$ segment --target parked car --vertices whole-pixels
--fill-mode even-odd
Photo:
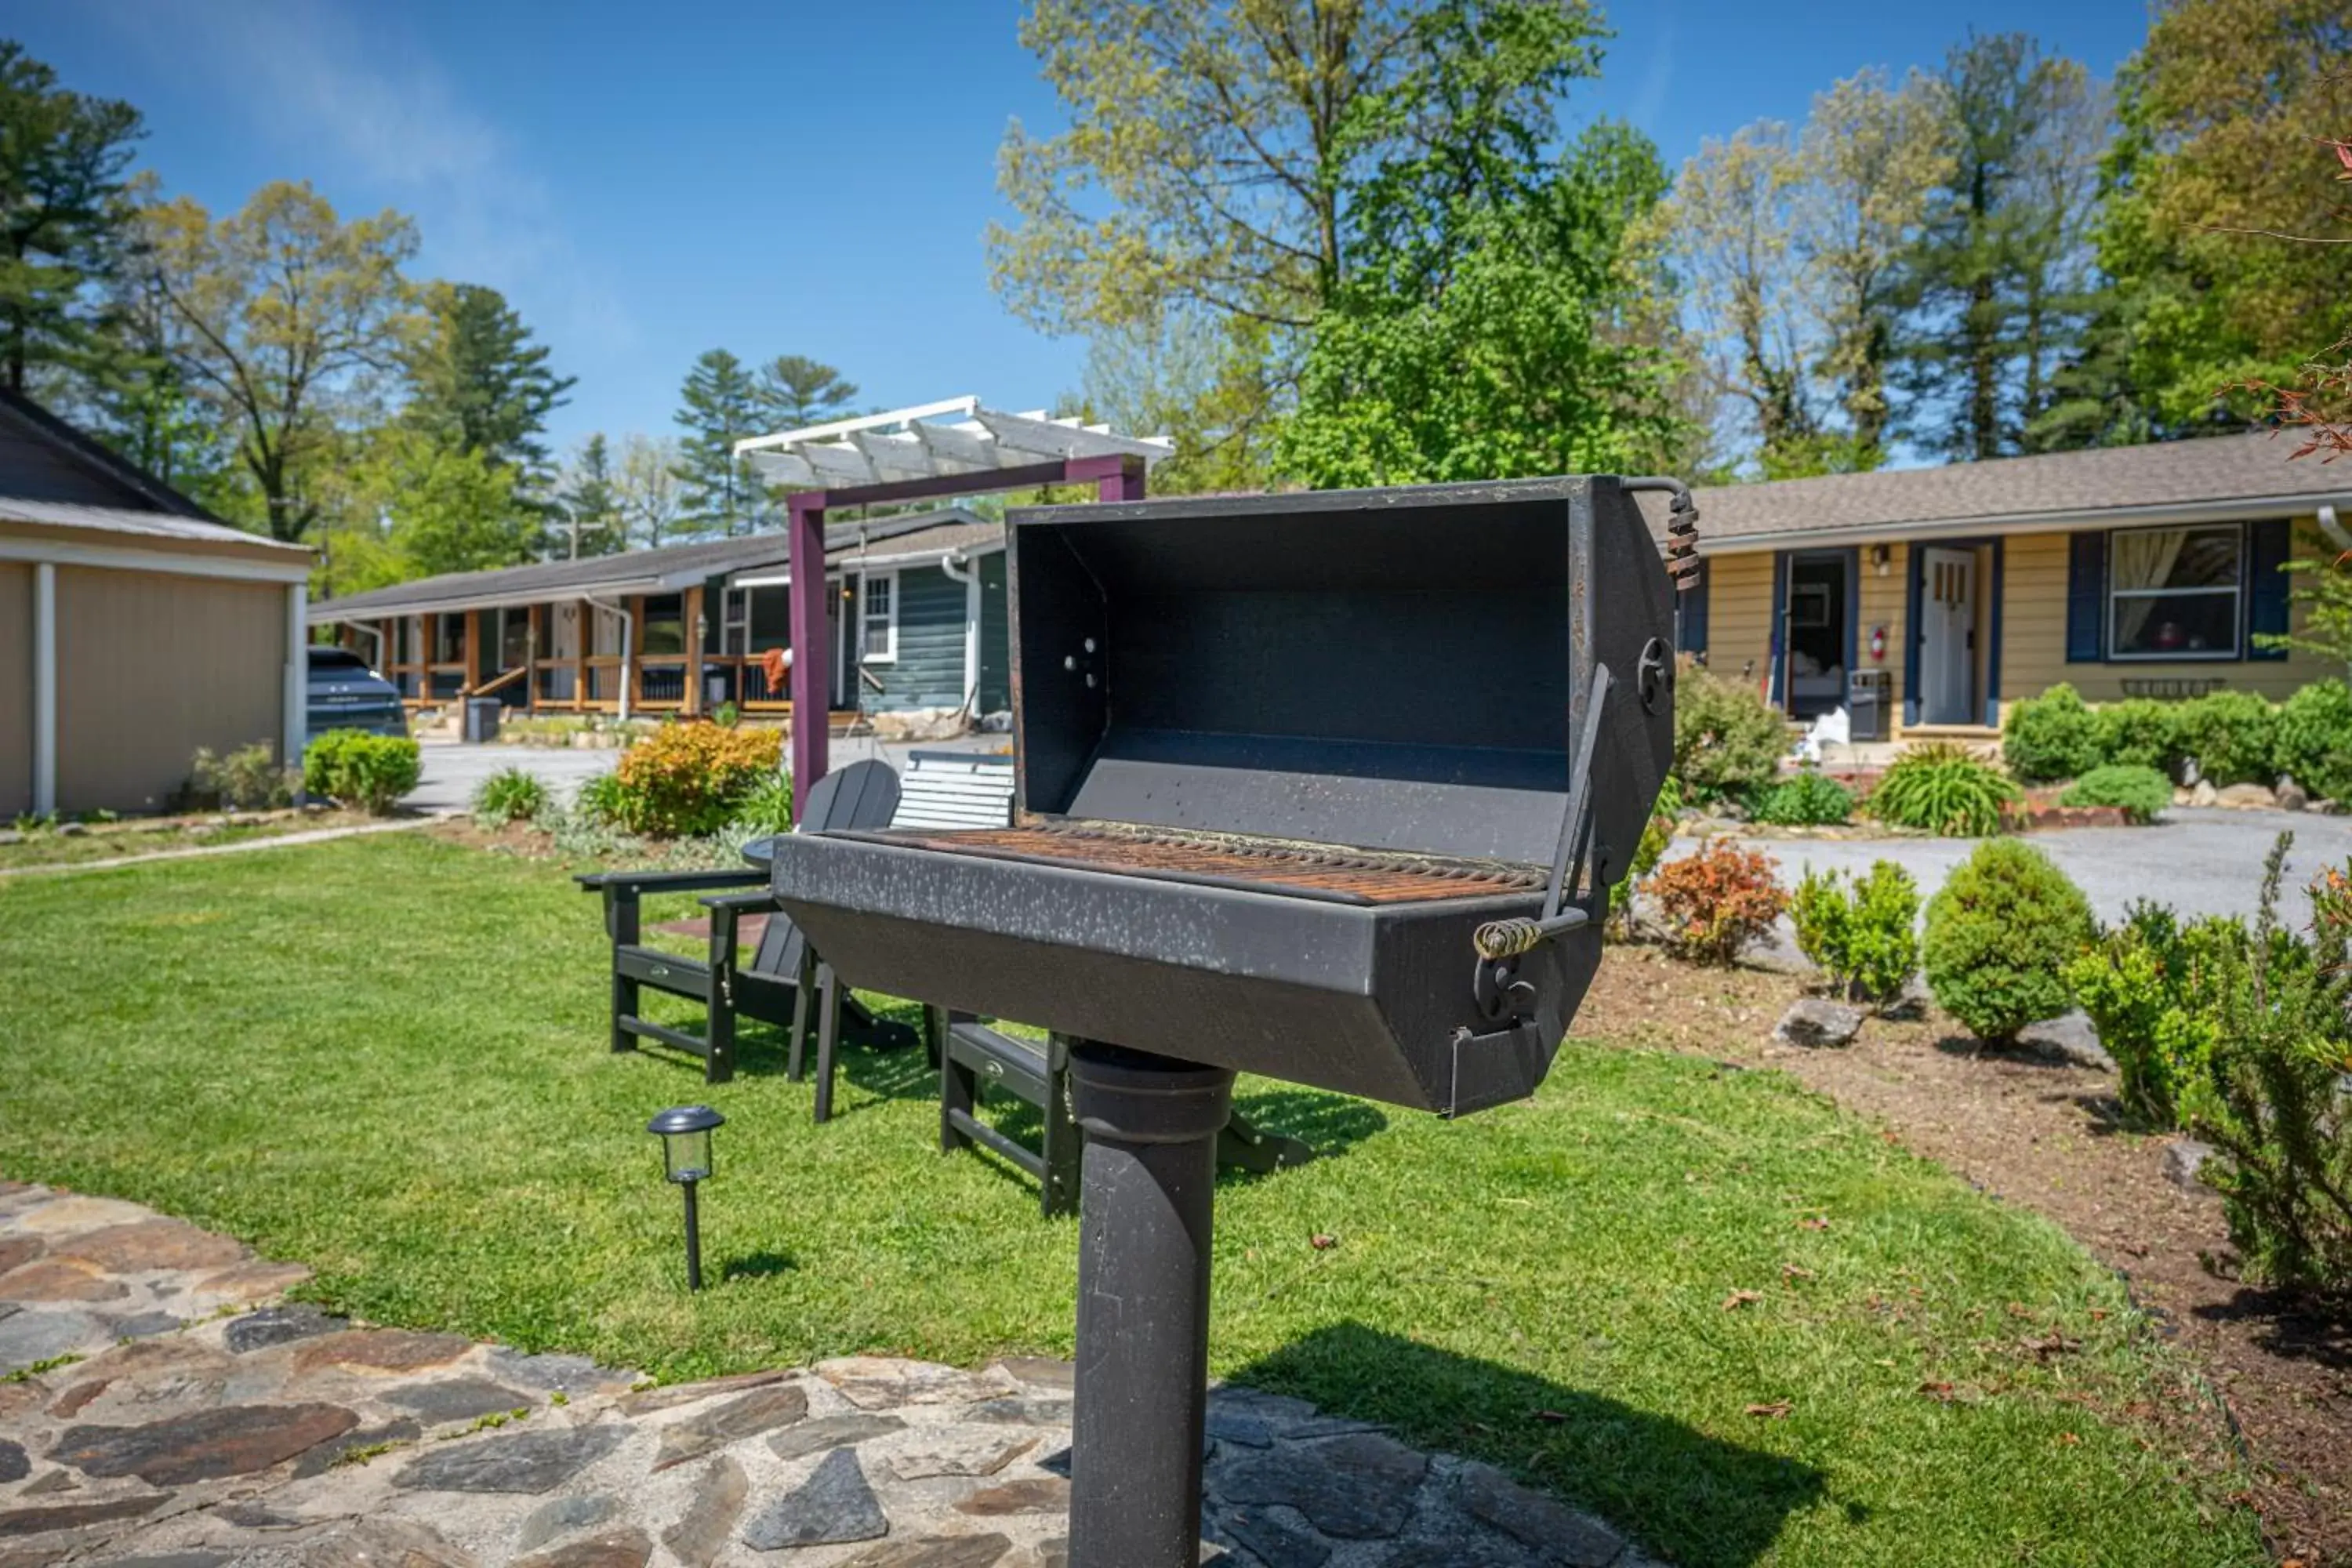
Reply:
[[[375,734],[406,737],[409,732],[406,714],[396,688],[355,653],[346,648],[315,646],[308,647],[307,738],[313,738],[331,730],[354,729]]]

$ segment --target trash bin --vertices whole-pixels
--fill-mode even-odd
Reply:
[[[467,699],[462,736],[467,742],[487,742],[495,740],[498,734],[503,704],[497,697]]]
[[[1852,742],[1882,742],[1888,740],[1889,709],[1891,702],[1891,671],[1881,669],[1854,670],[1849,677],[1848,696],[1850,739]]]

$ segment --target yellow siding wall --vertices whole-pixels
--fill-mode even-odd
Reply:
[[[1769,673],[1771,637],[1778,608],[1772,603],[1775,553],[1767,550],[1707,556],[1708,591],[1709,668],[1731,679],[1744,677],[1761,690]],[[1868,544],[1860,549],[1859,625],[1856,633],[1857,664],[1863,669],[1884,668],[1892,675],[1892,700],[1898,716],[1903,697],[1902,668],[1907,588],[1907,552],[1904,543],[1891,543],[1886,573],[1882,577],[1872,563]],[[1882,625],[1886,628],[1886,657],[1882,664],[1871,661],[1869,638],[1872,628]]]
[[[2053,532],[2007,538],[2000,698],[2004,703],[2035,696],[2060,681],[2072,682],[2089,702],[2121,700],[2124,679],[2164,678],[2223,680],[2228,689],[2252,691],[2277,700],[2314,679],[2343,673],[2327,661],[2297,648],[2283,660],[2201,660],[2068,664],[2064,658],[2069,536]],[[2295,550],[2300,556],[2311,552],[2306,532],[2313,520],[2302,519],[2295,523]]]

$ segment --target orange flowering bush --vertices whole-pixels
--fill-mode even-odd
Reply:
[[[1777,862],[1763,853],[1740,849],[1727,840],[1714,840],[1689,856],[1661,865],[1645,885],[1667,922],[1667,943],[1678,955],[1727,967],[1749,942],[1769,931],[1789,902],[1777,879]]]
[[[779,772],[782,732],[775,729],[726,728],[704,721],[666,725],[625,752],[618,765],[611,807],[627,831],[660,837],[698,837],[717,832],[730,821],[741,802]]]

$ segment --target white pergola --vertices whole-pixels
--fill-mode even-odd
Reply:
[[[983,407],[976,396],[964,397],[846,419],[738,441],[733,451],[771,484],[799,489],[859,489],[880,485],[981,479],[995,471],[1020,470],[1010,484],[1032,483],[1025,470],[1089,459],[1137,458],[1149,467],[1174,454],[1169,438],[1117,435],[1108,426],[1048,417],[1043,410],[1009,414]]]

